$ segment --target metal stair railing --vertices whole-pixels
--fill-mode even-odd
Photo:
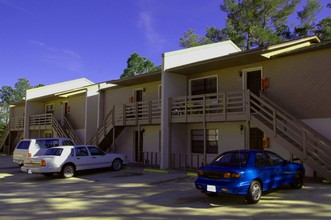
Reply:
[[[67,136],[68,136],[73,140],[75,144],[81,144],[81,140],[80,139],[76,134],[74,131],[74,130],[70,123],[66,117],[64,117],[63,120],[63,125],[64,129],[67,134]]]
[[[88,144],[95,145],[99,145],[109,132],[113,129],[114,125],[114,107],[106,116],[104,121],[102,123],[97,129],[96,131],[91,137],[88,142]]]
[[[52,114],[46,114],[50,116],[47,117],[51,117],[51,124],[53,129],[57,134],[58,137],[67,138],[68,138],[67,134],[66,133],[62,128],[58,121],[56,119]]]
[[[251,117],[257,119],[270,129],[273,133],[274,137],[280,136],[294,147],[295,156],[298,157],[312,167],[326,179],[331,180],[331,142],[323,136],[293,116],[277,107],[276,105],[268,101],[266,97],[261,98],[250,92],[250,112]]]
[[[6,140],[9,135],[10,130],[9,127],[9,123],[8,123],[5,128],[0,140],[0,150],[1,152],[3,148]]]

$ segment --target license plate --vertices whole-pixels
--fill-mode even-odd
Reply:
[[[32,174],[32,170],[28,169],[28,174]]]
[[[216,192],[216,186],[214,185],[207,185],[207,191],[210,192]]]

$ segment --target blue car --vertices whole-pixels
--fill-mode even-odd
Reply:
[[[220,194],[229,194],[242,195],[246,196],[247,203],[254,204],[258,202],[262,196],[262,192],[285,185],[290,184],[292,188],[298,189],[302,188],[304,181],[305,170],[302,164],[287,161],[275,153],[270,151],[262,150],[236,150],[225,152],[220,155],[208,165],[199,168],[197,172],[198,176],[195,182],[195,187],[202,192],[210,196],[214,196]]]

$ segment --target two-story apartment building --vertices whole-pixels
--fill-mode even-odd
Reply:
[[[5,140],[1,144],[4,152],[8,153],[12,152],[14,148],[21,138],[52,137],[70,137],[77,143],[83,143],[88,134],[94,132],[96,128],[95,125],[91,127],[89,121],[94,115],[94,122],[96,118],[96,110],[93,114],[93,108],[87,108],[88,105],[93,103],[93,99],[97,101],[98,99],[93,91],[97,91],[97,85],[86,79],[82,78],[65,82],[27,90],[25,100],[18,103],[13,103],[10,109],[10,121],[7,130],[7,134]]]
[[[39,114],[55,117],[60,126],[64,124],[69,105],[70,113],[69,121],[74,134],[78,136],[81,143],[89,143],[98,145],[103,149],[127,154],[130,161],[158,166],[163,169],[174,168],[195,168],[210,161],[219,153],[232,149],[268,148],[287,158],[296,157],[300,158],[306,166],[308,175],[316,175],[331,179],[331,85],[330,61],[331,55],[331,42],[322,42],[315,36],[262,48],[242,51],[230,41],[171,52],[163,54],[162,71],[147,74],[125,79],[113,80],[97,84],[90,83],[80,86],[63,88],[59,91],[32,96],[36,91],[27,91],[27,100],[14,106],[11,121],[20,122],[19,115],[23,118],[24,123],[17,127],[24,131],[24,137],[64,135],[50,129],[41,130]],[[49,109],[58,110],[48,114]],[[10,128],[12,135],[17,131]]]

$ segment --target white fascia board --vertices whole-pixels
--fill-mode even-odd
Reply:
[[[164,65],[164,71],[168,69],[197,62],[203,61],[227,55],[237,52],[241,51],[241,49],[235,45],[231,40],[200,46],[169,52],[163,53]]]
[[[81,79],[72,80],[60,83],[54,84],[49,85],[41,87],[30,89],[26,91],[26,99],[27,101],[33,99],[53,95],[64,92],[73,90],[87,86],[94,84],[93,82],[85,78],[79,78]]]

